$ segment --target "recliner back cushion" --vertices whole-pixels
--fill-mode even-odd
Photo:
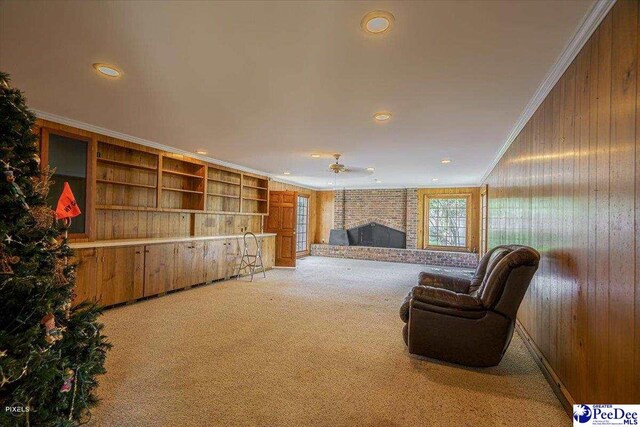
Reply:
[[[505,254],[509,252],[509,249],[501,246],[497,246],[486,253],[482,258],[479,263],[475,273],[471,280],[469,289],[469,293],[472,293],[478,290],[489,273],[496,263],[496,257],[498,261],[503,258]]]
[[[528,287],[531,276],[526,280],[527,274],[523,275],[524,282],[520,280],[509,281],[508,279],[513,271],[522,267],[534,267],[533,272],[537,269],[539,258],[539,254],[534,249],[526,247],[520,247],[514,250],[510,250],[499,259],[495,258],[495,264],[488,270],[482,285],[478,293],[484,307],[491,308],[496,304],[501,297],[507,283],[512,286],[521,286]]]
[[[513,251],[509,248],[503,247],[498,247],[492,253],[487,265],[486,271],[483,277],[480,285],[477,289],[477,295],[481,298],[488,284],[488,280],[492,272],[501,260],[510,253]],[[474,289],[469,289],[472,291]]]

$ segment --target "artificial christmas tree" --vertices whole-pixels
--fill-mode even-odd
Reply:
[[[90,417],[89,409],[98,402],[94,393],[97,385],[96,376],[105,372],[104,363],[109,346],[97,320],[101,310],[93,304],[84,302],[71,308],[75,279],[75,267],[70,260],[72,253],[64,235],[64,228],[69,222],[57,222],[53,211],[46,203],[50,174],[48,168],[41,168],[36,143],[37,139],[32,132],[35,117],[27,108],[21,91],[10,88],[7,74],[0,72],[0,425],[69,426],[81,424]]]

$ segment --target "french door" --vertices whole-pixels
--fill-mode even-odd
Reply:
[[[296,252],[298,256],[309,254],[308,238],[309,214],[309,196],[303,195],[298,195],[297,200],[297,211],[296,240]]]

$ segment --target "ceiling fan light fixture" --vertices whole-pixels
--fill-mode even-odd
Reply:
[[[379,10],[375,10],[364,15],[361,21],[361,26],[364,31],[370,34],[377,35],[381,35],[387,33],[392,27],[395,21],[394,16],[390,12]]]

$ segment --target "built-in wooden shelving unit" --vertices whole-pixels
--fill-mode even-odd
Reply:
[[[96,209],[105,210],[131,210],[164,212],[213,213],[251,215],[266,215],[268,211],[268,192],[269,182],[267,178],[181,156],[123,142],[103,142],[99,140],[96,159]]]
[[[174,209],[200,210],[204,209],[205,177],[206,165],[201,163],[183,158],[177,158],[166,156],[162,156],[161,183],[160,194],[161,192],[161,208]]]
[[[240,211],[242,173],[237,172],[220,167],[209,166],[207,177],[207,201],[206,210],[209,212],[220,212],[239,213]]]
[[[136,207],[157,207],[157,184],[159,155],[157,154],[134,148],[98,141],[96,157],[96,195],[101,204],[111,206]]]
[[[268,179],[250,174],[243,174],[242,179],[242,212],[247,213],[264,214],[268,214]]]

